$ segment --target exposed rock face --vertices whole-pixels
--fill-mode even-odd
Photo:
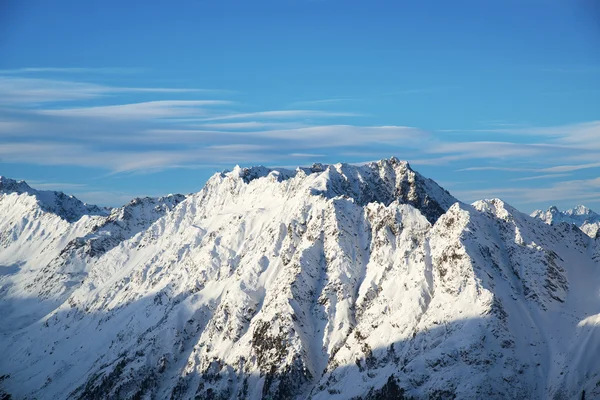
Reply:
[[[507,398],[518,399],[575,398],[600,396],[598,305],[600,244],[569,224],[549,225],[523,214],[495,198],[465,206],[436,184],[411,170],[408,164],[394,158],[358,167],[344,164],[296,169],[239,168],[213,176],[199,193],[186,197],[137,200],[107,216],[85,215],[71,223],[27,203],[31,196],[15,199],[0,198],[0,223],[18,218],[32,218],[39,223],[13,232],[1,250],[0,303],[4,316],[20,323],[2,330],[0,375],[8,376],[0,385],[15,397],[226,399],[298,399]],[[33,235],[48,223],[61,228],[60,242],[52,235]],[[8,200],[33,207],[29,217],[4,206]],[[34,243],[32,254],[15,251],[29,235]],[[78,264],[77,282],[64,277]]]

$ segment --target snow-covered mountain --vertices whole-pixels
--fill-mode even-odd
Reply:
[[[0,310],[4,323],[0,325],[0,332],[11,331],[38,320],[68,298],[70,294],[83,280],[87,274],[90,261],[144,230],[185,198],[181,195],[171,195],[155,199],[151,198],[135,199],[123,207],[113,209],[91,206],[61,192],[34,190],[23,181],[19,182],[0,176]],[[20,304],[18,308],[12,298],[27,299],[27,306]]]
[[[40,209],[47,212],[52,213],[69,222],[75,222],[85,215],[105,215],[109,210],[105,208],[101,208],[94,205],[89,205],[82,202],[73,196],[67,195],[62,192],[52,191],[42,191],[33,189],[25,181],[17,181],[0,175],[0,195],[7,196],[11,196],[15,199],[20,199],[22,195],[30,196]]]
[[[30,194],[16,200],[14,193],[0,197],[0,309],[3,320],[0,342],[0,386],[15,398],[328,399],[381,399],[414,398],[437,399],[575,399],[600,397],[600,305],[600,242],[570,224],[549,224],[526,215],[495,198],[464,205],[432,181],[412,170],[408,164],[394,158],[360,166],[337,164],[295,169],[239,168],[213,176],[200,192],[186,197],[138,200],[107,215],[84,215],[70,222],[40,208]],[[124,211],[147,201],[141,212]]]
[[[546,211],[538,210],[534,211],[531,216],[542,220],[548,224],[568,223],[577,225],[584,233],[593,238],[597,237],[600,229],[600,215],[588,208],[582,205],[580,205],[574,208],[564,211],[560,211],[557,207],[553,206]]]

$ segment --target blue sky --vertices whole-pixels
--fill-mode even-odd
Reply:
[[[332,0],[246,1],[50,1],[7,0],[0,7],[0,175],[26,180],[38,188],[63,190],[89,202],[118,206],[134,196],[197,192],[213,173],[239,165],[292,166],[340,162],[356,163],[395,156],[409,161],[414,169],[436,180],[464,202],[498,196],[525,212],[555,204],[564,209],[581,203],[600,210],[600,6],[594,0],[416,1],[336,1]]]

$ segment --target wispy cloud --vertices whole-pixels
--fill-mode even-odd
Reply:
[[[600,195],[598,191],[600,188],[600,178],[577,180],[571,180],[556,182],[548,186],[534,187],[520,187],[486,188],[471,190],[452,190],[454,194],[467,201],[474,201],[484,198],[500,197],[510,202],[515,202],[527,204],[535,203],[542,204],[550,204],[554,202],[562,201],[566,200],[572,202],[600,201]]]
[[[505,159],[514,158],[541,157],[552,154],[558,151],[565,152],[575,152],[578,150],[556,144],[538,143],[527,143],[484,141],[477,141],[475,142],[439,142],[433,145],[427,151],[431,153],[445,154],[450,153],[462,154],[464,159]]]
[[[74,117],[101,118],[130,118],[134,119],[145,118],[149,119],[156,118],[178,117],[191,116],[200,116],[209,114],[204,109],[204,107],[211,106],[228,105],[233,103],[231,101],[219,100],[164,100],[160,101],[152,101],[139,103],[104,106],[77,108],[71,108],[51,110],[43,110],[39,112],[48,115]]]
[[[96,68],[72,67],[26,67],[28,68],[8,69],[0,70],[0,74],[26,74],[49,73],[87,74],[122,74],[137,73],[145,71],[147,69],[139,68],[104,67]]]
[[[539,169],[539,171],[544,172],[571,172],[580,170],[600,167],[600,163],[586,163],[588,164],[570,165],[561,165],[545,168]]]
[[[545,175],[541,175],[525,177],[512,179],[512,181],[527,181],[531,180],[548,179],[557,179],[555,178],[570,176],[570,174],[547,174]]]
[[[420,138],[428,135],[427,133],[416,128],[400,126],[365,126],[343,125],[322,125],[303,128],[283,130],[272,130],[252,133],[258,136],[275,139],[291,140],[304,142],[311,147],[350,145],[360,145],[368,143],[385,143],[394,144],[401,140],[406,145],[416,145]]]
[[[464,155],[439,155],[439,156],[428,158],[411,158],[411,165],[430,166],[435,166],[448,165],[454,162],[465,160],[467,157]],[[419,154],[422,156],[424,154]]]
[[[499,133],[499,134],[529,136],[545,136],[550,138],[559,143],[570,144],[587,144],[591,141],[592,144],[600,144],[600,121],[591,121],[589,122],[579,123],[555,126],[549,126],[543,127],[538,126],[520,127],[505,127],[490,129],[460,130],[464,132]]]
[[[0,75],[0,104],[11,105],[26,103],[44,103],[87,100],[115,94],[132,93],[205,93],[214,91],[209,89],[187,88],[138,87],[123,87],[111,86],[82,82],[51,79],[35,78],[28,78]]]
[[[75,190],[70,192],[79,199],[89,204],[119,206],[127,204],[135,197],[156,196],[156,197],[164,195],[164,193],[150,193],[146,192],[142,193],[138,192],[127,192],[111,190],[89,190],[81,191]]]
[[[588,177],[600,164],[600,121],[550,126],[531,126],[502,121],[489,122],[490,129],[470,130],[468,135],[448,135],[440,131],[428,132],[416,127],[364,125],[363,114],[337,110],[348,98],[309,100],[296,109],[261,110],[255,105],[236,102],[234,98],[221,99],[213,92],[196,89],[137,87],[121,87],[69,80],[33,78],[24,75],[44,70],[0,75],[0,162],[91,167],[104,170],[109,174],[138,174],[176,168],[200,168],[221,169],[237,164],[289,165],[294,160],[308,163],[324,159],[335,159],[353,161],[370,160],[397,155],[416,166],[433,167],[445,166],[448,171],[460,171],[451,181],[481,179],[481,175],[469,171],[499,171],[507,187],[485,188],[485,184],[477,184],[478,190],[464,191],[465,185],[455,185],[457,196],[466,200],[497,196],[522,203],[571,199],[579,201],[599,198],[597,181],[568,179],[584,169]],[[93,193],[96,188],[83,188],[66,183],[61,187]],[[422,88],[396,92],[406,94],[427,92],[438,88]],[[42,187],[52,188],[50,183],[41,183]]]
[[[18,142],[5,142],[0,148],[0,161],[49,165],[73,165],[104,168],[114,172],[128,172],[136,170],[153,170],[182,167],[188,164],[214,164],[225,165],[229,163],[254,162],[279,163],[289,157],[316,157],[323,154],[313,149],[337,149],[341,144],[346,148],[370,146],[377,143],[395,146],[402,142],[404,146],[418,146],[418,136],[428,135],[414,128],[404,127],[386,127],[330,125],[321,125],[304,128],[277,130],[264,130],[244,132],[174,129],[146,131],[132,129],[128,134],[83,135],[77,136],[75,132],[61,137],[52,136],[53,141],[28,138],[21,135]],[[96,128],[101,133],[103,124]],[[124,142],[135,146],[123,146]]]
[[[43,181],[35,180],[27,180],[28,184],[36,189],[41,190],[48,190],[71,191],[75,189],[79,189],[87,186],[87,184],[81,183],[52,182]]]
[[[215,123],[191,124],[190,126],[206,129],[227,130],[234,130],[279,129],[283,129],[307,127],[307,125],[299,122],[280,122],[258,121],[245,121],[243,122],[233,122]]]
[[[456,172],[475,171],[497,171],[520,172],[547,172],[551,173],[570,172],[581,170],[585,169],[596,168],[600,167],[600,163],[586,163],[588,164],[565,165],[559,165],[550,167],[542,168],[527,168],[509,167],[487,166],[472,167],[457,169]]]
[[[315,110],[272,110],[270,111],[263,111],[248,113],[240,113],[226,114],[203,119],[202,121],[234,120],[237,119],[253,119],[257,118],[272,119],[283,119],[306,118],[342,117],[358,117],[362,114],[343,112],[334,112]]]
[[[538,171],[537,169],[527,168],[504,167],[490,166],[480,166],[476,167],[469,167],[455,170],[457,171],[455,172],[476,171],[506,171],[513,172],[534,171]]]
[[[324,154],[320,154],[302,153],[290,153],[289,155],[290,157],[303,158],[314,158],[325,157],[325,155]]]

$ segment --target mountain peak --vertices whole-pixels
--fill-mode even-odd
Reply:
[[[107,215],[109,210],[101,208],[95,205],[89,205],[82,202],[73,195],[68,195],[63,192],[55,191],[38,190],[31,187],[24,180],[18,181],[4,176],[0,176],[0,193],[9,194],[14,193],[20,195],[25,194],[34,197],[37,203],[42,210],[55,214],[69,222],[73,222],[79,219],[84,215]]]
[[[0,176],[0,192],[7,193],[13,193],[13,192],[21,194],[27,192],[34,190],[23,180],[19,181],[4,176]]]
[[[247,184],[268,177],[270,181],[280,183],[294,178],[298,188],[306,187],[311,195],[322,196],[328,198],[334,198],[339,196],[351,198],[359,205],[365,205],[374,202],[381,203],[387,206],[395,200],[416,207],[433,224],[448,208],[458,200],[432,180],[424,177],[417,172],[413,171],[407,161],[401,161],[395,157],[359,165],[343,163],[331,164],[314,163],[311,167],[299,167],[294,170],[258,166],[247,168],[237,166],[231,171],[226,171],[215,175],[206,186],[211,189],[225,178],[233,178]]]
[[[583,205],[579,205],[574,208],[565,211],[564,214],[568,215],[579,216],[596,216],[599,214],[597,214],[593,211],[587,207]]]

